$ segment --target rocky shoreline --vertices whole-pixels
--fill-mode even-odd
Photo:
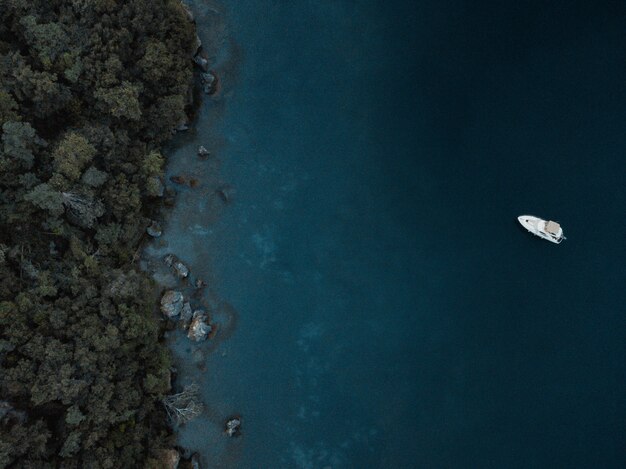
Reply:
[[[183,331],[190,342],[198,344],[215,338],[219,328],[217,323],[212,322],[210,308],[201,300],[208,282],[192,272],[190,267],[173,251],[157,259],[143,253],[142,258],[142,269],[150,274],[163,289],[159,304],[160,315],[165,322],[162,329],[164,339],[176,330]],[[174,133],[193,131],[193,118],[203,104],[203,96],[212,97],[219,91],[220,81],[216,72],[210,69],[209,58],[197,33],[196,40],[191,56],[194,65],[195,87],[190,99],[191,115],[174,129]],[[158,179],[159,191],[164,206],[146,229],[146,233],[153,242],[157,242],[166,232],[170,210],[175,206],[179,188],[196,189],[203,185],[203,181],[195,175],[180,174]],[[172,368],[171,393],[178,389],[178,393],[168,395],[164,400],[169,419],[168,424],[174,433],[179,426],[198,416],[202,412],[203,406],[198,392],[197,385],[193,384],[180,389],[176,368]],[[161,463],[169,469],[186,468],[200,469],[201,465],[201,456],[179,446],[161,452]],[[241,416],[235,415],[225,419],[223,423],[223,434],[229,437],[237,437],[241,435]],[[211,192],[224,204],[230,203],[234,194],[231,186],[220,184]],[[197,147],[197,160],[206,161],[214,157],[204,144]],[[189,21],[195,26],[195,16],[191,8],[181,1]]]

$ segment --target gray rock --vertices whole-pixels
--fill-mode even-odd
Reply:
[[[163,314],[170,319],[178,315],[182,311],[184,304],[184,298],[182,293],[178,291],[170,290],[166,291],[161,300],[161,304],[160,308]]]
[[[202,73],[201,75],[201,79],[202,83],[205,83],[211,85],[216,81],[216,77],[213,72],[209,71],[210,72]]]
[[[155,221],[152,221],[150,225],[147,227],[146,232],[152,237],[157,238],[161,236],[162,234],[162,228],[159,222]]]
[[[202,42],[199,36],[196,34],[195,42],[192,56],[194,56],[198,54],[202,46]]]
[[[189,273],[189,269],[188,268],[185,264],[180,261],[178,261],[174,263],[173,267],[176,273],[180,278],[184,278],[188,277]]]
[[[226,434],[230,437],[238,436],[240,433],[241,423],[241,419],[238,417],[234,417],[226,421]]]
[[[161,450],[160,454],[161,458],[162,466],[167,469],[178,469],[181,457],[179,453],[176,449],[170,449],[166,450]]]
[[[208,72],[209,63],[207,59],[198,54],[198,55],[194,56],[193,59],[194,63],[196,63],[204,72]]]
[[[194,453],[191,458],[191,465],[192,469],[200,469],[200,458],[198,453]]]
[[[203,91],[207,94],[211,95],[215,93],[218,80],[216,75],[213,72],[209,71],[201,74],[201,80],[203,84]]]
[[[192,310],[191,306],[189,302],[185,302],[182,308],[180,315],[180,320],[182,325],[184,329],[187,329],[192,319]]]
[[[192,340],[197,341],[201,341],[206,340],[208,336],[212,329],[211,325],[207,323],[207,318],[205,312],[201,310],[196,310],[193,314],[193,318],[189,327],[188,333],[188,337]]]
[[[189,130],[189,125],[187,121],[183,121],[174,129],[178,132],[185,131]]]
[[[232,198],[235,193],[235,191],[233,187],[226,185],[219,187],[215,190],[215,192],[224,203],[227,204],[231,202]]]
[[[210,154],[209,150],[207,150],[204,146],[200,146],[198,149],[198,156],[203,157],[201,158],[206,158],[211,155]]]
[[[173,254],[169,254],[164,257],[164,261],[166,265],[170,267],[174,270],[176,275],[180,278],[184,278],[188,277],[189,273],[189,268]]]

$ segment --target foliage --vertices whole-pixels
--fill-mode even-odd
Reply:
[[[188,53],[196,37],[177,0],[0,0],[0,271],[0,418],[0,468],[54,467],[75,468],[143,467],[167,444],[166,414],[161,400],[170,389],[169,356],[162,343],[154,311],[156,288],[130,263],[153,210],[145,201],[155,199],[164,162],[160,147],[172,136],[172,129],[184,118],[192,79],[191,63]]]

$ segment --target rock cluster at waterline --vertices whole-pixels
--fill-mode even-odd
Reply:
[[[213,95],[217,90],[218,79],[214,72],[209,71],[201,74],[201,79],[203,86],[203,92],[209,95]]]
[[[198,342],[206,340],[213,331],[213,326],[210,324],[208,314],[202,309],[193,310],[190,301],[187,300],[182,292],[177,290],[167,290],[163,295],[161,299],[161,311],[169,320],[177,320],[182,328],[187,331],[188,338],[194,341]],[[173,254],[168,254],[164,259],[164,263],[174,271],[176,277],[186,282],[190,275],[190,270],[184,263]],[[202,279],[196,279],[193,285],[197,288],[201,288],[207,285]]]

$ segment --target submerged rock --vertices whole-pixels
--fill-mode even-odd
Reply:
[[[175,175],[170,177],[170,181],[174,183],[183,185],[187,183],[186,177],[178,175]]]
[[[197,179],[198,178],[181,175],[175,175],[170,177],[170,181],[176,184],[182,185],[186,185],[192,188],[193,188],[197,187],[200,183],[201,182]]]
[[[197,341],[201,341],[206,340],[208,336],[212,329],[211,325],[207,321],[207,317],[204,311],[200,310],[196,310],[193,314],[193,318],[189,327],[188,336],[192,340]]]
[[[197,278],[195,282],[195,287],[198,289],[202,288],[207,286],[207,283],[203,280],[201,278]]]
[[[162,234],[162,229],[160,223],[156,221],[152,221],[152,223],[147,227],[146,232],[152,237],[157,238],[161,236]]]
[[[225,204],[229,203],[231,201],[235,191],[234,190],[231,186],[223,186],[216,189],[215,192]]]
[[[241,418],[236,416],[226,421],[225,428],[226,434],[230,437],[240,436],[241,430]]]
[[[200,146],[198,149],[198,156],[202,158],[206,158],[210,156],[210,152],[204,146]]]
[[[182,293],[178,291],[170,290],[166,291],[161,300],[161,305],[160,309],[164,315],[171,319],[176,316],[182,311],[184,304],[184,298]]]

